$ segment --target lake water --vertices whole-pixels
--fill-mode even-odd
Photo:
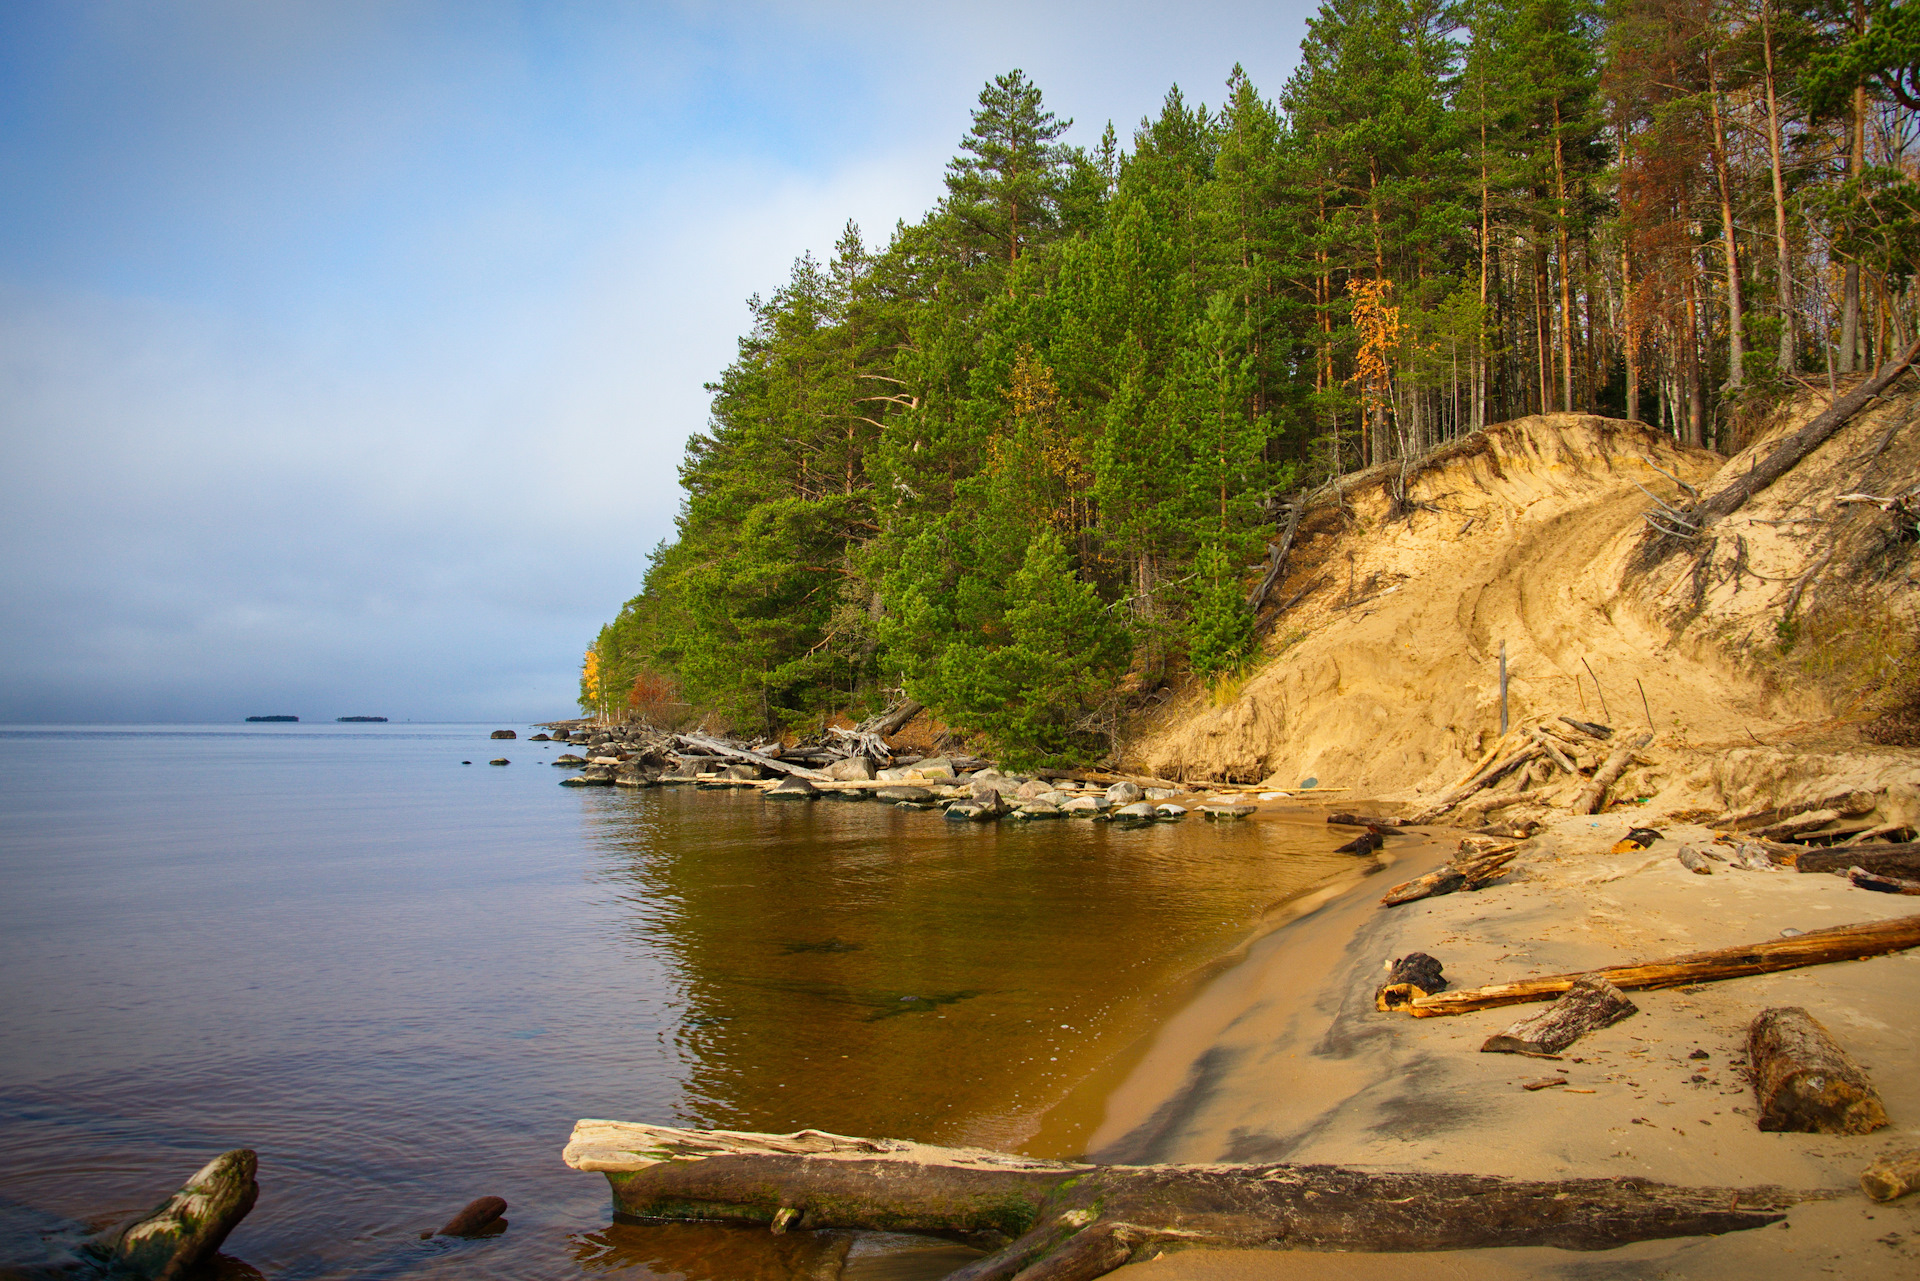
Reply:
[[[779,1132],[804,1127],[1074,1156],[1100,1117],[1100,1100],[1157,1019],[1291,896],[1354,868],[1317,812],[1229,825],[1189,821],[1134,830],[1080,821],[965,825],[877,803],[768,801],[754,791],[563,789],[546,744],[489,742],[486,726],[382,725],[0,728],[0,1264],[35,1252],[33,1230],[51,1215],[98,1226],[147,1209],[219,1150],[259,1150],[261,1201],[226,1245],[228,1275],[280,1278],[652,1276],[772,1281],[804,1267],[811,1234],[612,1224],[604,1179],[565,1168],[559,1152],[580,1116]],[[951,1246],[877,1239],[859,1244],[849,1278],[935,1277],[964,1257]],[[419,1239],[465,1203],[490,1193],[510,1202],[505,1234],[476,1242]]]

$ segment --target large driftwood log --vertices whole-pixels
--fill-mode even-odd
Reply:
[[[1469,779],[1445,793],[1430,807],[1409,819],[1412,824],[1423,824],[1432,821],[1482,788],[1491,784],[1512,770],[1544,754],[1544,750],[1538,742],[1529,740],[1524,746],[1477,771]]]
[[[855,728],[858,733],[872,733],[884,738],[895,734],[924,710],[924,704],[914,699],[908,699],[861,723]]]
[[[1555,999],[1588,974],[1603,978],[1622,990],[1651,990],[1726,979],[1886,954],[1920,946],[1920,914],[1888,920],[1841,926],[1734,947],[1684,955],[1658,961],[1527,979],[1416,998],[1406,1007],[1417,1017],[1459,1014],[1482,1009]]]
[[[1802,1007],[1781,1007],[1764,1010],[1750,1024],[1747,1047],[1762,1131],[1838,1134],[1866,1134],[1890,1123],[1882,1102],[1866,1075],[1824,1027]]]
[[[1581,791],[1569,809],[1571,813],[1577,815],[1589,815],[1597,812],[1604,800],[1607,789],[1620,778],[1630,763],[1634,753],[1647,747],[1654,738],[1652,731],[1644,731],[1615,750],[1597,770],[1588,786]]]
[[[1416,1251],[1531,1245],[1602,1250],[1638,1240],[1729,1232],[1776,1222],[1799,1196],[1778,1188],[1683,1188],[1627,1177],[1534,1182],[1473,1175],[1377,1173],[1324,1165],[1101,1166],[808,1131],[782,1135],[687,1130],[583,1119],[564,1153],[570,1166],[607,1174],[618,1215],[644,1219],[706,1219],[784,1227],[969,1233],[1001,1248],[952,1274],[950,1281],[1081,1281],[1174,1247]]]
[[[1920,875],[1920,843],[1889,844],[1884,846],[1838,846],[1819,848],[1780,847],[1766,842],[1776,862],[1803,872],[1839,872],[1855,866],[1884,875]]]
[[[1639,1011],[1637,1007],[1617,987],[1594,975],[1579,979],[1547,1009],[1514,1024],[1482,1043],[1481,1051],[1542,1055],[1556,1055],[1586,1034],[1609,1027]]]
[[[748,762],[769,769],[817,782],[832,782],[831,777],[824,772],[797,765],[745,749],[735,747],[704,735],[688,734],[679,737],[685,742],[716,756]]]
[[[1247,605],[1250,613],[1257,616],[1267,597],[1282,575],[1302,517],[1308,506],[1307,497],[1304,492],[1296,495],[1285,531],[1279,543],[1274,546],[1268,568],[1260,582],[1249,595]]]
[[[1379,901],[1385,906],[1396,906],[1426,898],[1448,894],[1464,889],[1477,889],[1506,873],[1508,865],[1517,854],[1517,846],[1508,844],[1476,853],[1463,852],[1443,867],[1390,888]]]
[[[224,1152],[194,1174],[176,1193],[148,1214],[101,1237],[89,1247],[115,1274],[147,1281],[175,1281],[186,1276],[217,1251],[228,1235],[253,1207],[258,1195],[256,1153],[248,1148]]]
[[[1847,875],[1849,882],[1855,887],[1879,892],[1906,895],[1920,895],[1920,881],[1887,876],[1872,872],[1856,865],[1849,867]]]

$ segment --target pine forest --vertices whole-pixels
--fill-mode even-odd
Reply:
[[[1872,368],[1920,324],[1914,272],[1920,251],[1920,3],[1744,0],[1328,0],[1311,21],[1295,73],[1271,98],[1235,67],[1214,107],[1176,88],[1124,138],[1109,124],[1093,147],[1063,144],[1070,123],[1018,69],[983,87],[936,208],[877,243],[850,223],[828,257],[806,256],[752,311],[735,360],[711,386],[710,423],[687,443],[675,537],[652,551],[641,590],[593,642],[582,673],[582,707],[615,718],[690,707],[744,733],[803,732],[838,714],[862,715],[904,692],[1009,761],[1033,766],[1097,758],[1126,707],[1174,677],[1218,681],[1249,662],[1256,648],[1251,590],[1297,496],[1341,475],[1415,458],[1492,422],[1573,410],[1644,420],[1689,447],[1716,448],[1743,407]]]

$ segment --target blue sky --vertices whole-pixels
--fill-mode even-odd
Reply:
[[[224,2],[12,2],[0,15],[0,721],[229,720],[256,713],[524,720],[569,713],[581,650],[639,583],[649,548],[671,533],[681,443],[706,422],[704,384],[730,360],[750,293],[772,291],[802,251],[827,252],[850,217],[876,242],[933,204],[982,82],[1023,67],[1087,145],[1111,117],[1123,134],[1174,85],[1214,105],[1236,61],[1272,96],[1292,67],[1310,8],[1303,4],[739,4]]]

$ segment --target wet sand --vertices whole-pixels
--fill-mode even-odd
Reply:
[[[1459,1171],[1538,1179],[1626,1175],[1704,1186],[1776,1184],[1830,1194],[1796,1208],[1783,1225],[1725,1236],[1642,1243],[1596,1254],[1541,1248],[1402,1255],[1190,1251],[1131,1266],[1116,1274],[1154,1281],[1439,1277],[1911,1277],[1920,1274],[1920,1197],[1875,1206],[1858,1191],[1858,1173],[1882,1153],[1920,1145],[1920,954],[1903,954],[1632,996],[1641,1013],[1575,1044],[1559,1062],[1477,1051],[1484,1040],[1539,1005],[1420,1020],[1375,1012],[1372,1001],[1385,961],[1418,950],[1437,956],[1455,988],[1676,954],[1920,911],[1916,900],[1858,890],[1832,875],[1727,870],[1697,877],[1672,857],[1680,842],[1711,839],[1706,830],[1675,825],[1653,849],[1623,856],[1604,852],[1631,824],[1626,814],[1562,820],[1520,857],[1521,872],[1490,888],[1387,909],[1376,902],[1384,888],[1444,862],[1455,840],[1394,839],[1395,866],[1254,944],[1243,963],[1218,977],[1168,1023],[1114,1094],[1088,1148],[1099,1160],[1132,1162],[1303,1161],[1397,1170]],[[1753,1014],[1777,1004],[1806,1006],[1872,1075],[1894,1124],[1867,1137],[1759,1133],[1749,1083],[1733,1065]],[[1565,1074],[1568,1086],[1527,1092],[1522,1082]]]

